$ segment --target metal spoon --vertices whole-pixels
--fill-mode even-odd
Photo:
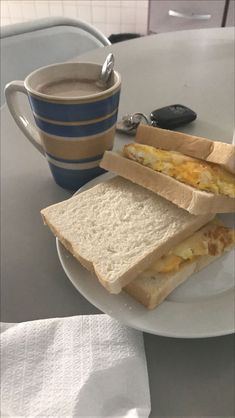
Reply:
[[[106,87],[108,81],[111,75],[112,71],[114,67],[114,57],[112,53],[110,53],[106,58],[101,70],[97,83],[98,86],[102,88]]]

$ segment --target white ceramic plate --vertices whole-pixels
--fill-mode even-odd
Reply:
[[[227,253],[202,271],[194,275],[178,288],[157,308],[150,311],[137,302],[123,291],[118,295],[111,295],[99,283],[92,274],[85,270],[77,260],[65,249],[57,239],[57,249],[60,261],[66,274],[78,291],[91,303],[104,312],[130,327],[154,334],[165,336],[181,338],[194,338],[218,336],[235,332],[234,319],[234,303],[235,299],[234,280],[234,252]],[[110,172],[98,177],[87,184],[76,193],[78,193],[112,177]],[[220,217],[231,227],[234,220],[233,215],[224,215]]]

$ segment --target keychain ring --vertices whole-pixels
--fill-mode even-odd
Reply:
[[[131,117],[130,120],[132,124],[134,124],[137,122],[134,122],[133,118],[136,116],[141,116],[141,118],[143,118],[147,124],[147,125],[151,125],[150,124],[148,117],[144,114],[140,112],[138,112],[134,113]],[[140,119],[139,124],[141,121]]]

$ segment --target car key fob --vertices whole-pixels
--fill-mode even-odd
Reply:
[[[187,107],[179,104],[176,104],[168,106],[152,111],[150,115],[151,125],[161,128],[168,129],[173,129],[181,125],[191,122],[196,119],[197,115],[194,111]]]

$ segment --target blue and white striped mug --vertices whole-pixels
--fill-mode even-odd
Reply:
[[[98,165],[106,149],[110,150],[113,146],[121,85],[121,78],[118,72],[113,71],[106,89],[93,92],[83,92],[75,89],[69,94],[57,94],[56,89],[51,91],[41,87],[66,81],[77,80],[81,83],[95,83],[101,71],[101,65],[90,63],[76,62],[78,63],[60,63],[40,68],[28,75],[24,81],[13,81],[6,86],[5,93],[8,107],[16,123],[30,141],[47,159],[53,176],[57,184],[67,189],[76,190],[88,181],[104,172]],[[16,98],[17,92],[22,92],[28,96],[36,125],[36,127],[29,121],[18,105]]]

